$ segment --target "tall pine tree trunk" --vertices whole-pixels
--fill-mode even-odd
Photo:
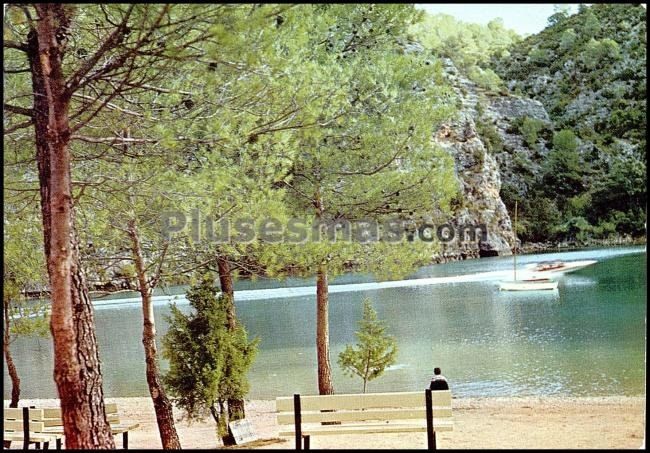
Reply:
[[[157,357],[155,321],[153,308],[152,293],[153,289],[147,280],[146,269],[143,258],[137,226],[135,220],[130,220],[128,226],[128,232],[131,242],[132,253],[134,260],[142,302],[143,318],[143,334],[142,341],[145,353],[146,371],[146,377],[156,416],[159,433],[163,449],[181,449],[180,441],[175,426],[173,415],[173,407],[166,394],[160,376]]]
[[[221,291],[227,301],[226,308],[226,316],[229,330],[234,330],[237,325],[234,302],[234,286],[230,266],[226,257],[220,254],[217,258],[218,271],[219,275]]]
[[[334,394],[331,371],[329,348],[328,298],[328,277],[326,264],[322,264],[319,268],[317,275],[317,314],[316,331],[317,354],[318,368],[318,379],[319,395]]]
[[[61,4],[35,4],[38,15],[36,26],[28,35],[28,53],[33,89],[33,116],[39,176],[45,252],[51,292],[51,330],[54,346],[54,377],[60,398],[66,449],[84,449],[115,448],[115,443],[105,413],[101,369],[95,333],[93,311],[79,258],[78,241],[74,226],[69,143],[71,135],[68,117],[70,95],[66,90],[62,64],[63,57],[60,42],[67,34],[70,20]]]
[[[237,326],[237,322],[234,301],[234,288],[231,270],[227,257],[220,255],[217,259],[218,270],[221,290],[223,295],[226,299],[226,314],[229,331],[234,331]],[[245,404],[243,399],[228,399],[228,409],[229,419],[232,421],[245,418]]]
[[[327,266],[326,262],[322,262],[319,266],[317,274],[317,308],[316,333],[318,380],[319,394],[325,395],[334,393],[331,371],[329,347],[328,292],[328,279]],[[314,205],[319,223],[323,218],[325,208],[320,189],[315,192]]]
[[[12,383],[11,400],[9,406],[11,408],[17,408],[20,396],[20,380],[13,359],[10,349],[10,343],[11,339],[10,328],[11,322],[9,316],[9,306],[10,302],[5,301],[4,307],[5,325],[3,344],[4,354],[8,373]]]

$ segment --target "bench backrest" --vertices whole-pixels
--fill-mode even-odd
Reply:
[[[4,413],[3,420],[4,431],[23,433],[24,431],[23,412],[23,408],[3,408]],[[44,411],[41,409],[29,409],[29,431],[33,433],[38,433],[43,432],[45,428],[44,417]]]
[[[29,415],[30,421],[39,421],[43,423],[45,427],[62,426],[63,424],[60,407],[49,407],[45,408],[29,409]],[[110,424],[118,424],[120,423],[117,405],[116,403],[105,403],[105,409],[107,418]],[[12,416],[14,420],[18,420],[22,422],[22,408],[14,409],[9,409],[5,408],[5,421],[8,416],[8,414]]]
[[[359,394],[320,395],[312,396],[300,396],[300,414],[302,423],[336,422],[415,419],[426,420],[426,403],[424,390],[417,392],[402,392]],[[433,391],[432,399],[433,418],[447,418],[452,416],[450,391]],[[281,397],[276,399],[277,422],[281,425],[294,424],[294,397]],[[336,411],[334,412],[320,412],[322,411]]]

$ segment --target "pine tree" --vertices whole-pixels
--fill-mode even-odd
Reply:
[[[383,322],[379,320],[370,300],[365,298],[362,318],[359,322],[359,330],[356,334],[358,342],[355,348],[347,344],[345,350],[339,354],[338,364],[343,368],[344,373],[350,376],[358,376],[363,379],[363,393],[366,392],[368,382],[382,375],[386,368],[396,362],[397,347],[395,339],[385,333],[386,329]]]
[[[209,412],[217,423],[217,432],[225,445],[233,443],[228,434],[228,412],[227,403],[229,399],[242,399],[248,390],[247,373],[257,352],[257,340],[248,341],[246,331],[239,323],[234,330],[229,330],[227,321],[226,298],[217,295],[211,274],[207,274],[187,292],[187,298],[194,311],[187,315],[181,312],[174,304],[171,308],[171,314],[167,320],[171,326],[163,339],[164,357],[169,360],[170,368],[164,379],[177,405],[185,410],[189,419],[200,419]]]
[[[453,159],[447,152],[431,144],[431,137],[439,125],[455,112],[451,89],[442,81],[442,67],[433,63],[422,53],[407,51],[404,45],[409,25],[420,16],[411,5],[358,5],[354,4],[309,8],[287,11],[286,23],[306,23],[310,32],[293,41],[309,43],[302,53],[306,70],[290,74],[296,86],[301,86],[309,79],[309,90],[319,95],[304,108],[308,112],[319,112],[312,126],[296,132],[294,145],[301,153],[276,185],[286,191],[286,205],[296,217],[306,219],[308,224],[333,225],[337,222],[378,221],[389,219],[412,220],[447,207],[456,187],[453,178]],[[294,247],[273,247],[274,253],[267,253],[271,260],[262,262],[267,268],[291,266],[305,276],[316,275],[316,339],[318,391],[322,395],[335,393],[330,360],[329,333],[329,282],[345,265],[365,255],[359,248],[361,241],[338,241],[320,242],[316,240]],[[403,261],[405,246],[394,244],[383,249],[395,256],[394,261]],[[366,260],[370,273],[383,269],[375,262]],[[288,255],[289,260],[280,260],[281,254]],[[377,241],[366,248],[373,248]]]

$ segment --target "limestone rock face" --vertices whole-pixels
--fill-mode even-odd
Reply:
[[[508,119],[513,119],[521,117],[530,117],[540,119],[546,122],[551,121],[549,116],[541,102],[532,99],[515,96],[491,96],[489,109],[496,119],[502,122],[509,123]]]
[[[499,135],[504,148],[494,155],[498,163],[502,183],[516,188],[517,192],[523,196],[527,196],[528,188],[520,173],[522,170],[518,162],[525,161],[529,172],[536,174],[541,174],[541,163],[548,152],[547,143],[544,138],[539,137],[537,143],[532,147],[525,143],[524,139],[513,125],[519,120],[526,118],[538,120],[549,128],[553,123],[541,102],[528,98],[510,95],[505,96],[485,95],[487,105],[484,119],[492,123]]]
[[[456,231],[480,225],[486,229],[485,234],[468,241],[462,241],[467,238],[456,237],[454,241],[443,244],[443,253],[465,251],[473,255],[484,256],[498,254],[510,254],[509,243],[513,241],[512,226],[506,209],[500,198],[501,179],[496,159],[487,152],[485,145],[478,135],[476,127],[478,94],[475,84],[460,75],[449,59],[445,63],[446,72],[455,92],[461,102],[461,108],[456,118],[441,127],[434,141],[454,157],[456,174],[461,194],[460,206],[456,208],[449,223],[453,225]]]
[[[551,123],[548,114],[540,102],[527,98],[487,93],[461,74],[448,58],[442,61],[446,76],[459,99],[460,108],[457,116],[442,126],[435,135],[435,142],[454,157],[456,174],[461,196],[449,222],[457,231],[455,240],[443,244],[442,255],[461,257],[510,255],[514,242],[513,226],[508,212],[500,196],[504,168],[507,177],[516,180],[517,175],[509,173],[513,156],[517,155],[525,159],[531,159],[534,153],[546,153],[546,148],[543,139],[534,150],[529,148],[513,126],[514,121],[525,117],[538,119],[544,123]],[[502,143],[502,149],[491,153],[488,145],[479,132],[486,127],[494,128]],[[457,233],[479,226],[486,228],[485,235],[478,232],[473,239],[469,234],[462,235]]]

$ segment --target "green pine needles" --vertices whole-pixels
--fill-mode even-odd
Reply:
[[[167,317],[170,327],[163,339],[163,355],[169,362],[170,368],[164,379],[165,383],[176,404],[184,410],[189,419],[201,419],[209,412],[216,422],[218,435],[223,439],[228,436],[228,415],[227,400],[232,399],[243,399],[249,389],[247,374],[257,352],[258,338],[248,342],[246,330],[239,323],[234,331],[228,329],[226,314],[226,300],[217,292],[212,275],[206,274],[201,277],[198,283],[192,286],[185,295],[194,311],[186,315],[175,304],[171,306],[171,315]]]
[[[359,323],[359,330],[356,334],[358,341],[355,348],[349,345],[339,355],[338,362],[346,375],[352,376],[359,376],[363,381],[363,393],[366,392],[368,382],[382,375],[386,368],[395,363],[397,351],[396,341],[393,337],[385,333],[386,328],[383,322],[377,318],[377,314],[373,308],[370,299],[365,299],[363,303],[363,316]]]

